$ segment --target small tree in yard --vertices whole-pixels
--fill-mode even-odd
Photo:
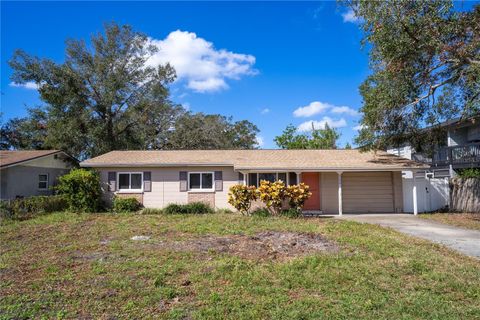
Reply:
[[[237,185],[230,187],[228,198],[228,203],[232,205],[236,209],[243,214],[248,214],[252,203],[254,201],[258,199],[256,188],[253,186]]]
[[[283,202],[287,197],[287,189],[284,182],[280,180],[273,182],[262,180],[257,190],[258,190],[260,200],[265,203],[267,207],[273,215],[278,215],[282,209]]]
[[[286,195],[287,195],[290,207],[295,209],[299,211],[303,206],[305,202],[312,194],[309,190],[309,186],[304,183],[300,183],[300,184],[288,186],[286,190]]]
[[[84,169],[73,169],[67,174],[59,178],[59,183],[56,189],[59,193],[64,195],[70,210],[77,212],[94,212],[99,210],[101,206],[101,188],[99,176],[97,172]]]

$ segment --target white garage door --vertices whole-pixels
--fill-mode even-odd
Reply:
[[[393,180],[391,172],[359,172],[357,173],[343,173],[342,181],[343,205],[343,212],[348,213],[391,213],[395,211],[394,208]]]

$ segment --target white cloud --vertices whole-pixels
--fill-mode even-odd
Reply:
[[[361,19],[355,15],[355,13],[352,9],[348,9],[346,12],[342,13],[343,22],[358,23]]]
[[[229,88],[226,79],[239,80],[242,76],[249,75],[254,75],[258,73],[253,67],[256,58],[252,55],[235,53],[224,49],[216,50],[213,44],[191,32],[177,30],[170,33],[165,39],[161,40],[151,39],[151,43],[157,46],[159,50],[154,56],[149,59],[148,64],[155,66],[169,62],[175,68],[178,80],[186,81],[187,87],[197,92],[211,92]]]
[[[347,106],[336,106],[331,109],[332,114],[333,113],[340,114],[346,114],[352,116],[358,116],[359,114],[360,113],[356,110]]]
[[[256,136],[256,144],[258,147],[262,147],[264,145],[264,141],[263,137],[260,136]]]
[[[365,129],[365,126],[360,124],[361,125],[358,125],[352,128],[355,129],[353,130],[359,131],[363,129],[364,127]]]
[[[311,102],[308,106],[300,107],[295,110],[294,109],[293,115],[296,117],[309,117],[323,112],[333,107],[334,106],[330,104],[317,101],[313,101],[315,102]]]
[[[269,108],[265,108],[261,110],[261,114],[263,115],[269,113],[270,111],[270,109]]]
[[[9,84],[12,88],[13,87],[23,88],[31,90],[36,90],[40,87],[36,83],[32,81],[30,81],[23,83],[18,83],[12,82]]]
[[[336,120],[333,119],[327,116],[324,116],[321,121],[311,120],[304,122],[297,127],[297,130],[301,132],[305,132],[312,131],[312,126],[316,129],[324,129],[326,124],[331,128],[337,128],[346,127],[347,125],[346,120],[343,118]]]

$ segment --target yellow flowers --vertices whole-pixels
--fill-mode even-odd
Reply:
[[[284,182],[280,180],[273,182],[262,180],[259,187],[239,185],[235,185],[230,188],[228,202],[239,211],[244,214],[247,214],[251,206],[252,202],[258,199],[262,201],[271,212],[273,215],[278,215],[284,207],[294,208],[300,211],[306,200],[312,195],[309,191],[309,186],[302,183],[295,185],[286,186]]]

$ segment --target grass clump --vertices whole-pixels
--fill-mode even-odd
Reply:
[[[3,219],[26,220],[42,214],[66,210],[69,207],[65,197],[60,195],[54,195],[52,196],[36,196],[25,198],[21,198],[7,201],[7,200],[0,202],[0,217]]]
[[[269,210],[265,208],[258,208],[254,210],[251,213],[252,216],[263,217],[267,217],[271,216],[271,214]]]
[[[113,201],[113,211],[116,212],[134,212],[138,211],[141,207],[141,205],[139,201],[135,198],[125,198],[115,197]]]
[[[193,203],[185,204],[170,204],[162,210],[166,214],[202,214],[213,213],[214,211],[212,207],[211,208],[208,204],[201,202],[191,202]]]
[[[140,213],[143,215],[154,215],[163,214],[163,210],[159,208],[143,208]]]

